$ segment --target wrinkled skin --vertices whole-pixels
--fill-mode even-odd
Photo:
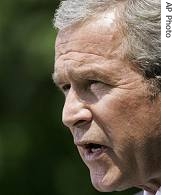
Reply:
[[[152,192],[156,192],[160,185],[160,96],[158,95],[154,101],[151,101],[147,83],[141,74],[134,69],[128,60],[123,57],[124,49],[125,48],[122,42],[124,38],[120,28],[117,32],[113,14],[108,14],[92,20],[84,25],[72,27],[58,33],[56,41],[55,70],[53,76],[55,82],[61,89],[65,95],[65,104],[63,110],[63,122],[70,130],[77,145],[80,155],[90,171],[91,180],[95,188],[101,191],[108,191],[123,190],[134,186],[142,188]],[[96,159],[89,159],[86,157],[85,148],[81,146],[86,143],[96,143],[104,145],[108,148]]]

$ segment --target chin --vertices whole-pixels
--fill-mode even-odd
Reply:
[[[106,173],[103,173],[103,171],[97,170],[95,171],[97,172],[90,171],[90,175],[92,184],[96,190],[100,191],[101,192],[107,192],[120,191],[125,190],[129,188],[129,186],[123,185],[124,183],[122,181],[122,175],[119,170],[110,170]]]
[[[98,182],[93,180],[94,179],[91,179],[92,183],[92,184],[96,190],[97,190],[101,192],[112,192],[116,190],[110,185],[105,183],[104,183],[101,181]]]

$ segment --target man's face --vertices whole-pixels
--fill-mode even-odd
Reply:
[[[59,33],[56,42],[55,71],[53,76],[56,84],[61,88],[65,95],[65,104],[63,110],[63,123],[70,129],[76,145],[83,160],[90,170],[91,179],[94,186],[101,191],[107,191],[122,190],[134,186],[141,186],[145,185],[150,188],[150,180],[159,176],[160,168],[160,104],[159,97],[152,102],[148,91],[147,84],[141,75],[133,69],[131,64],[127,60],[123,58],[124,45],[122,43],[123,37],[120,31],[115,31],[115,23],[111,14],[105,17],[78,28],[73,28],[64,32]]]

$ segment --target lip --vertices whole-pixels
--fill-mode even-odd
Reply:
[[[106,152],[108,149],[107,147],[103,146],[103,148],[101,149],[96,150],[98,151],[92,152],[88,149],[84,149],[83,155],[84,153],[84,158],[87,162],[99,160]]]
[[[81,142],[76,142],[77,147],[80,147],[81,148],[81,152],[83,155],[84,160],[88,162],[93,161],[95,161],[101,158],[107,151],[109,147],[99,142],[91,141],[85,141]],[[100,147],[98,148],[90,148],[89,145],[100,145]]]

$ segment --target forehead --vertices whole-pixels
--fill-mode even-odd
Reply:
[[[93,68],[101,68],[102,71],[106,69],[106,72],[109,68],[109,70],[113,71],[113,67],[108,67],[109,60],[113,61],[115,57],[116,62],[114,63],[120,62],[123,57],[123,35],[120,28],[121,27],[117,28],[117,23],[113,14],[105,14],[98,18],[92,20],[82,26],[74,26],[64,31],[59,32],[56,39],[55,50],[55,72],[58,75],[64,74],[66,70],[70,69],[73,73],[76,67],[76,72],[79,72],[78,68],[83,70],[83,69],[87,70]]]
[[[70,51],[79,51],[80,48],[81,50],[82,51],[89,52],[93,52],[96,54],[105,55],[112,54],[112,50],[118,47],[118,44],[121,44],[122,40],[122,32],[121,27],[119,24],[118,17],[114,15],[116,14],[114,12],[110,12],[102,14],[96,18],[91,18],[93,19],[89,20],[83,24],[79,25],[75,25],[65,30],[59,32],[56,39],[55,50],[56,48],[56,57],[66,53]]]
[[[64,36],[66,40],[67,41],[69,37],[69,34],[74,34],[75,31],[76,33],[83,32],[92,32],[90,33],[97,32],[95,33],[99,32],[101,34],[103,31],[103,34],[108,34],[113,31],[112,28],[113,28],[115,23],[117,23],[118,19],[115,14],[114,12],[107,12],[100,14],[94,17],[89,18],[83,22],[82,23],[78,23],[74,24],[69,27],[68,27],[64,30],[59,31],[59,35],[63,37]]]

